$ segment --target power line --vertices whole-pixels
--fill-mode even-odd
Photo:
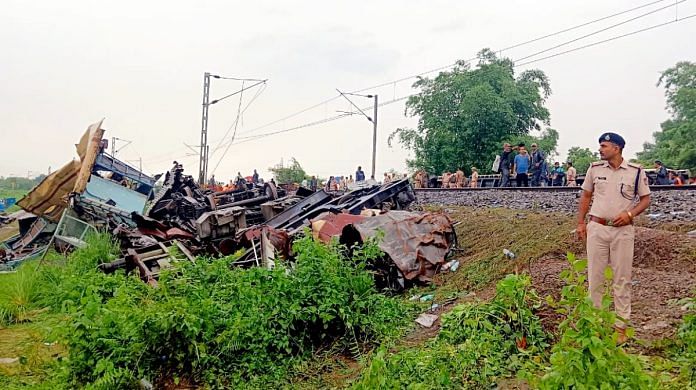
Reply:
[[[244,87],[243,89],[244,83],[243,81],[242,84],[242,91],[240,94],[238,107],[236,119],[234,123],[234,132],[232,136],[233,141],[236,134],[238,125],[242,112],[241,110],[242,106],[242,102]],[[231,146],[231,141],[227,146],[222,156],[221,156],[212,172],[214,174],[216,170],[219,165],[224,158],[228,151]]]
[[[261,84],[265,84],[267,82],[267,78],[266,80],[260,80],[256,83],[252,85],[245,88],[244,87],[240,90],[230,94],[226,95],[221,98],[214,100],[209,103],[209,105],[212,105],[217,103],[232,96],[239,94],[248,89],[250,89]]]
[[[619,12],[595,19],[589,21],[584,23],[567,28],[526,41],[509,46],[497,51],[502,51],[523,46],[532,43],[568,32],[582,27],[606,20],[659,3],[667,0],[657,0]],[[458,62],[439,67],[386,82],[351,91],[349,93],[358,93],[399,83],[412,79],[454,67]],[[254,132],[276,124],[292,118],[311,110],[334,101],[341,98],[341,94],[328,98],[318,103],[281,118],[257,127],[239,133],[246,134]],[[477,56],[463,61],[469,62],[477,59]]]
[[[583,27],[602,21],[634,11],[640,9],[659,3],[666,1],[667,0],[658,0],[645,4],[626,10],[593,20],[568,28],[564,29],[545,35],[523,42],[498,50],[500,51],[504,51],[508,50],[532,43],[567,32]]]
[[[224,136],[220,140],[217,145],[213,150],[213,157],[217,151],[226,145],[224,142],[227,137],[232,129],[235,128],[235,135],[236,131],[237,124],[240,119],[239,112],[234,121],[228,128]],[[268,84],[264,83],[261,88],[257,90],[256,94],[250,100],[241,112],[242,116],[247,110],[260,95],[265,91]],[[241,101],[241,94],[240,96],[240,103]],[[232,138],[234,139],[234,134]]]
[[[551,47],[517,59],[516,61],[521,61],[555,49],[575,42],[583,39],[603,32],[645,17],[669,8],[675,7],[679,4],[684,2],[687,0],[682,0],[671,4],[651,11],[634,17],[626,20],[592,32],[565,42],[559,44]]]
[[[691,18],[696,17],[696,14],[692,14],[685,17],[678,18],[664,23],[658,24],[637,30],[624,34],[588,44],[544,57],[514,65],[517,66],[522,66],[547,59],[553,58],[562,55],[594,46],[615,40],[650,30],[661,27]]]
[[[529,40],[500,49],[498,52],[508,50],[519,47],[568,32],[586,26],[622,15],[653,5],[666,1],[666,0],[654,1],[622,11],[599,18]],[[260,126],[244,131],[238,133],[240,134],[248,134],[287,120],[334,101],[341,98],[339,94],[291,114]],[[459,61],[452,64],[435,68],[426,71],[387,82],[352,91],[349,93],[359,93],[371,89],[380,88],[386,86],[391,85],[422,76],[454,67]],[[258,136],[240,137],[245,140],[234,144],[237,144],[288,131],[296,130],[328,122],[342,118],[350,115],[340,115],[334,117],[326,118],[326,120],[317,121],[287,129],[268,133],[264,133]],[[514,66],[520,66],[579,50],[640,32],[659,27],[670,23],[664,23],[664,24],[653,26],[649,28],[601,41],[563,52],[518,64]],[[673,7],[686,0],[682,0],[678,2],[651,12],[653,13],[666,8]],[[217,78],[237,80],[245,80],[262,81],[257,79],[240,79],[218,76]],[[588,36],[577,38],[557,46],[555,48],[571,43]],[[693,15],[673,20],[671,23],[693,17]],[[622,24],[648,15],[642,15],[621,23]],[[471,62],[479,57],[473,57],[462,62]],[[554,49],[552,48],[533,54],[532,56]],[[409,96],[403,98],[395,99],[397,102],[406,98]],[[519,58],[518,61],[530,57]],[[606,31],[606,28],[599,31]],[[596,32],[589,35],[596,34]]]
[[[661,27],[691,18],[696,17],[696,13],[691,15],[641,29],[635,31],[599,41],[575,48],[544,57],[521,63],[514,65],[517,67],[555,57],[577,51],[594,46],[646,31]],[[253,136],[243,137],[239,137],[245,141],[243,141],[236,143],[242,143],[270,136],[298,130],[309,127],[334,121],[353,114],[348,113],[339,115],[323,120],[312,122],[302,125],[296,126],[291,128]],[[379,105],[380,106],[391,104],[408,98],[415,95],[411,94],[384,103]],[[370,109],[368,107],[364,109]],[[529,58],[529,56],[524,58]]]
[[[274,135],[285,133],[302,129],[334,121],[345,117],[352,116],[352,113],[344,113],[332,117],[308,123],[290,128],[272,132],[252,136],[242,137],[237,138],[243,141],[235,142],[235,145],[263,138]],[[402,97],[378,104],[378,107],[386,106],[409,98],[415,94],[410,94]],[[366,107],[361,110],[366,110],[371,107]]]

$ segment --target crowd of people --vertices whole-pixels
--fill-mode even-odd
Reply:
[[[504,143],[501,155],[496,160],[497,167],[493,166],[501,175],[500,187],[506,187],[510,186],[510,177],[514,178],[517,187],[542,186],[577,186],[577,171],[572,162],[568,161],[562,165],[558,162],[554,162],[553,166],[549,167],[547,162],[545,153],[540,149],[536,143],[531,144],[531,154],[528,152],[524,143],[513,146],[508,143]],[[517,152],[513,158],[513,151]]]
[[[578,173],[571,160],[562,164],[555,161],[551,167],[547,162],[545,153],[535,143],[531,144],[531,154],[523,143],[513,146],[508,143],[504,143],[501,153],[497,156],[492,169],[501,176],[498,182],[498,187],[510,187],[514,179],[516,187],[545,186],[565,186],[574,187],[578,186],[577,181]],[[331,176],[326,180],[322,180],[314,176],[297,184],[315,191],[322,189],[329,191],[347,191],[356,183],[377,184],[387,184],[394,181],[408,178],[408,174],[389,173],[385,171],[381,182],[376,181],[374,175],[367,179],[362,167],[358,166],[355,174],[340,176]],[[468,178],[461,167],[452,172],[446,170],[441,174],[438,186],[442,188],[476,188],[480,184],[478,167],[471,167],[471,174]],[[244,178],[239,171],[237,176],[226,184],[217,182],[213,174],[209,180],[208,187],[213,188],[217,191],[226,191],[244,188],[253,183],[263,185],[264,182],[254,168],[253,174]],[[696,177],[689,180],[684,178],[676,171],[667,169],[660,160],[655,160],[656,185],[679,185],[696,184]],[[411,177],[415,188],[427,188],[433,186],[433,177],[422,169],[415,172]],[[271,183],[275,184],[275,180],[271,178]]]
[[[252,175],[244,177],[239,171],[234,179],[230,179],[228,183],[222,182],[218,182],[214,174],[208,179],[207,187],[217,192],[228,191],[232,191],[242,189],[247,189],[249,184],[258,185],[264,185],[264,180],[259,175],[255,168]],[[271,178],[270,182],[275,185],[275,180]]]
[[[546,154],[540,149],[536,143],[532,143],[529,151],[523,142],[514,146],[509,143],[504,143],[501,153],[497,156],[492,168],[495,173],[500,175],[500,179],[495,181],[498,187],[511,187],[514,180],[516,187],[545,186],[563,186],[574,187],[578,186],[578,172],[572,161],[548,163]],[[441,180],[437,180],[424,170],[418,170],[413,176],[414,188],[426,188],[430,187],[453,188],[478,187],[480,184],[478,168],[471,167],[471,176],[467,178],[462,168],[458,168],[455,172],[445,171],[440,175]],[[679,185],[696,184],[696,177],[688,179],[677,171],[667,169],[660,160],[655,161],[656,179],[654,184],[663,185]],[[487,179],[491,178],[483,176]]]
[[[358,166],[355,173],[355,177],[351,174],[343,176],[330,176],[328,180],[323,183],[323,189],[327,191],[332,191],[347,190],[354,184],[365,183],[369,185],[380,184],[372,175],[368,180],[361,166]],[[403,176],[397,173],[393,173],[385,172],[381,182],[381,184],[387,184],[397,180],[401,180],[407,178],[408,174],[403,174]],[[307,181],[303,181],[302,186],[312,189],[315,192],[319,185],[319,183],[316,176],[312,176],[311,180]]]

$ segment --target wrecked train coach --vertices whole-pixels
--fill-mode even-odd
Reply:
[[[291,241],[309,227],[317,238],[326,241],[335,237],[349,248],[383,231],[384,235],[379,245],[386,255],[371,265],[378,286],[402,289],[414,283],[428,281],[442,266],[457,241],[451,221],[443,214],[406,212],[415,199],[414,190],[407,179],[382,185],[365,185],[345,193],[314,192],[302,187],[289,191],[272,183],[252,184],[233,190],[217,192],[199,186],[191,176],[185,174],[183,166],[176,162],[164,176],[150,176],[108,154],[101,121],[89,126],[76,146],[79,157],[47,177],[17,204],[23,209],[20,234],[5,244],[2,255],[7,264],[14,265],[26,258],[46,253],[50,246],[61,252],[85,245],[84,238],[89,231],[109,231],[120,242],[122,255],[118,260],[100,265],[101,270],[108,273],[121,269],[138,274],[144,282],[156,287],[159,272],[175,261],[195,261],[197,256],[220,257],[243,251],[243,255],[233,264],[244,267],[255,266],[272,267],[277,258],[292,260]]]

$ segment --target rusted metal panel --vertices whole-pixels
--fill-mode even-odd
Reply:
[[[326,243],[330,242],[333,237],[337,237],[341,235],[345,226],[358,223],[363,221],[366,217],[359,215],[355,215],[343,213],[335,214],[327,212],[312,220],[311,227],[314,238]]]
[[[418,213],[394,210],[381,215],[367,218],[353,226],[359,232],[363,240],[376,235],[378,231],[384,231],[384,237],[379,244],[380,248],[391,258],[407,280],[429,281],[445,262],[445,258],[456,241],[455,232],[449,217],[441,213]]]

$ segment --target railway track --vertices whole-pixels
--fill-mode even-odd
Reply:
[[[507,208],[557,212],[571,214],[576,213],[580,191],[580,187],[544,187],[500,188],[485,187],[479,188],[444,189],[440,188],[415,189],[416,201],[418,205],[461,206],[479,208],[491,208],[502,207]],[[656,223],[667,222],[696,222],[696,186],[651,186],[651,204],[648,210],[644,213],[646,218]]]
[[[434,193],[453,192],[451,193],[466,192],[489,191],[491,190],[505,192],[509,191],[516,192],[523,192],[527,191],[532,192],[575,192],[580,191],[580,187],[562,187],[487,187],[465,188],[419,188],[415,189],[416,193]],[[651,191],[691,191],[696,190],[696,185],[675,186],[667,185],[654,185],[650,187]]]

